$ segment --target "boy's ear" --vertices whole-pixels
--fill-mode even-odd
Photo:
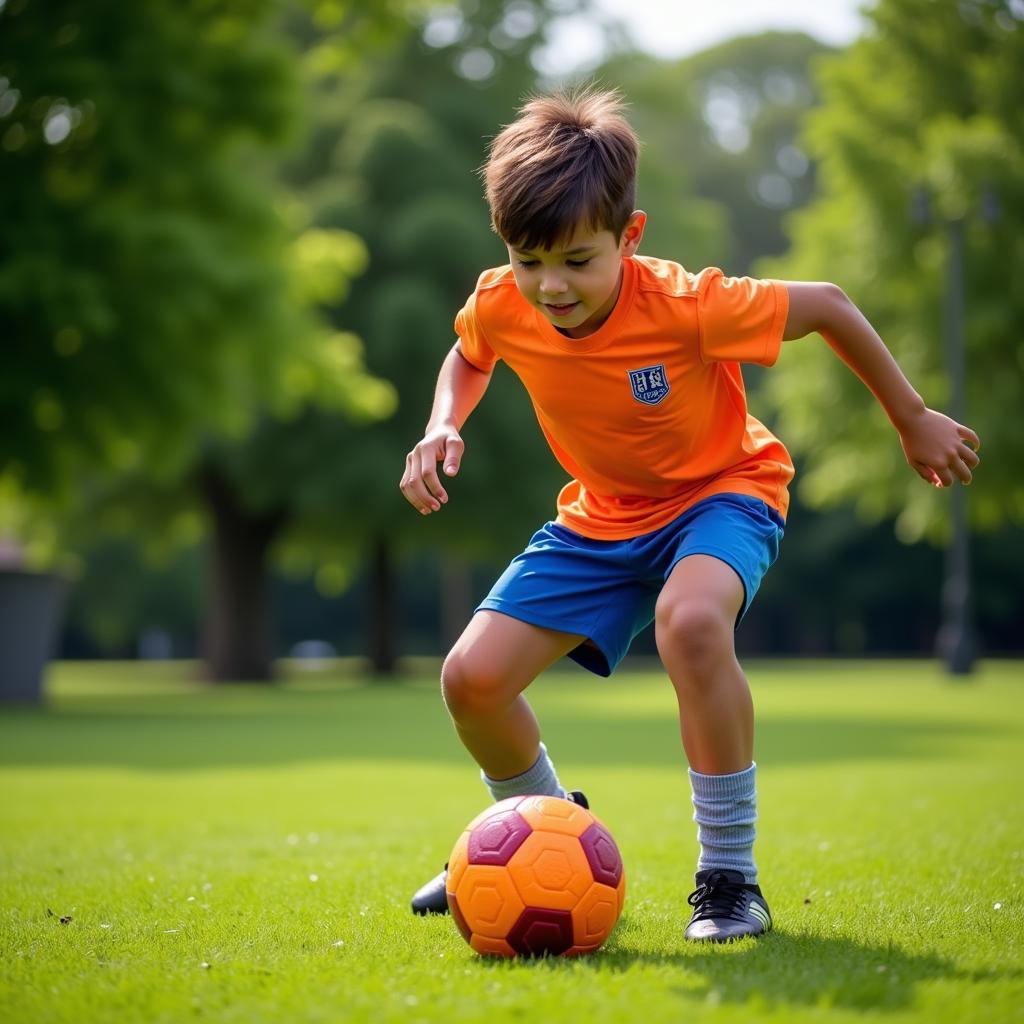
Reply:
[[[643,235],[647,217],[645,212],[638,210],[631,215],[622,233],[621,240],[621,255],[625,257],[632,256],[637,250]]]

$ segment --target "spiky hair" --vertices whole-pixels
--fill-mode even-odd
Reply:
[[[618,238],[635,207],[635,186],[639,147],[637,137],[623,114],[624,102],[619,91],[589,87],[530,98],[519,110],[519,116],[496,136],[490,147],[488,160],[482,169],[494,231],[507,243],[519,249],[551,248],[569,239],[577,228],[612,231]]]

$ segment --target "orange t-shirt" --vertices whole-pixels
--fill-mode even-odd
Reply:
[[[692,504],[717,493],[734,492],[761,498],[785,517],[793,465],[784,445],[748,413],[739,362],[772,365],[778,356],[788,309],[788,294],[782,282],[725,276],[715,267],[691,274],[676,263],[638,255],[624,260],[621,290],[614,311],[595,333],[577,340],[563,335],[518,293],[510,265],[485,271],[455,322],[462,355],[479,370],[490,371],[498,359],[504,360],[525,385],[544,435],[561,466],[574,478],[559,493],[557,522],[591,539],[621,540],[663,527]]]

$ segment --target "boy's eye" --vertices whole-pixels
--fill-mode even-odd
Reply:
[[[529,268],[538,265],[539,261],[527,259],[519,258],[517,260],[520,266]]]
[[[585,259],[577,260],[567,260],[567,265],[571,267],[578,268],[585,267],[590,261],[590,257]]]

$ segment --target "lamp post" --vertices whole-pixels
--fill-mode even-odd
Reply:
[[[965,488],[955,482],[950,495],[952,524],[952,535],[947,549],[945,578],[943,586],[943,620],[938,637],[938,649],[952,675],[965,675],[972,672],[976,647],[970,607],[970,551]],[[950,386],[950,415],[958,424],[965,421],[965,379],[966,375],[965,342],[964,250],[965,223],[962,218],[946,221],[949,244],[947,264],[947,334]]]
[[[937,639],[937,649],[951,675],[967,675],[972,671],[977,647],[971,612],[970,551],[965,488],[954,484],[950,496],[952,534],[946,551],[945,574],[942,592],[942,622]],[[966,368],[965,351],[965,218],[941,219],[948,236],[947,279],[947,353],[950,382],[949,415],[959,423],[964,423],[966,402],[965,391]],[[913,197],[913,217],[918,224],[927,225],[935,222],[928,195],[923,187],[917,187]],[[993,190],[985,189],[982,200],[982,217],[990,223],[998,218],[998,206]]]

